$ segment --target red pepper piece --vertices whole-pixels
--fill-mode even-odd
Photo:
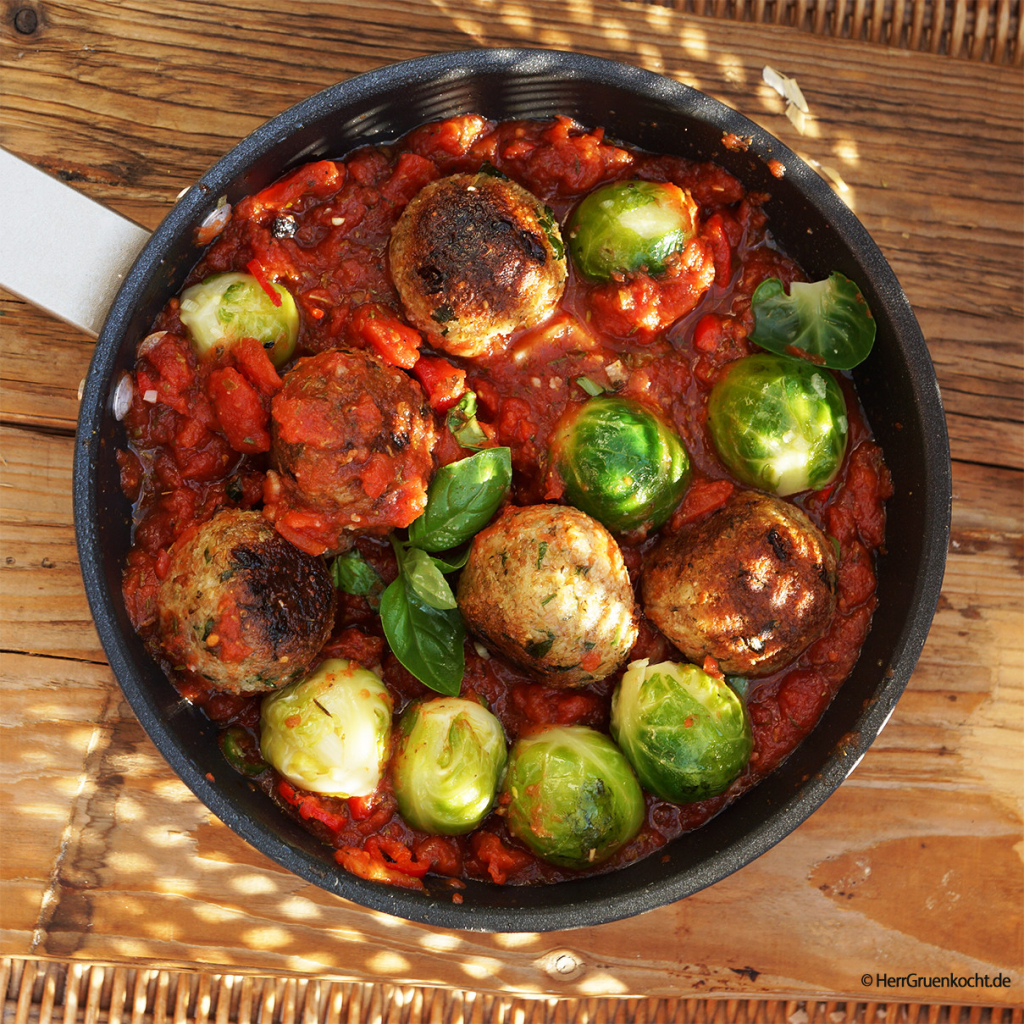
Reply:
[[[259,260],[254,258],[247,263],[247,269],[257,281],[265,292],[270,298],[275,307],[280,307],[282,303],[281,296],[272,285],[269,280],[265,270]]]
[[[344,183],[346,172],[345,164],[329,160],[322,160],[308,163],[251,198],[252,216],[267,211],[276,212],[288,210],[305,198],[322,199],[334,194]]]

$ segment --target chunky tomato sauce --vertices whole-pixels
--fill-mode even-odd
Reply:
[[[311,163],[235,206],[228,224],[189,277],[191,284],[216,271],[249,269],[288,286],[301,312],[297,355],[340,348],[370,349],[417,380],[437,418],[436,465],[469,455],[444,428],[444,414],[468,387],[477,394],[479,424],[495,444],[511,448],[514,472],[513,501],[522,505],[559,500],[561,484],[545,467],[548,439],[565,408],[588,398],[578,379],[662,410],[671,419],[691,456],[693,482],[664,531],[670,532],[720,506],[737,486],[716,459],[706,428],[706,396],[725,365],[750,352],[750,296],[763,279],[801,280],[802,270],[771,244],[761,198],[716,165],[631,151],[567,120],[493,124],[471,114],[419,128],[390,150],[365,149],[342,160]],[[691,192],[701,211],[699,233],[663,274],[594,285],[572,274],[559,310],[543,325],[520,333],[502,356],[462,361],[430,350],[404,318],[386,263],[389,234],[404,206],[429,180],[490,167],[527,187],[562,221],[576,200],[602,182],[635,177],[674,183]],[[274,500],[267,473],[269,403],[283,379],[256,341],[200,360],[192,350],[174,298],[141,344],[124,421],[130,446],[119,454],[124,492],[137,504],[135,538],[123,581],[128,612],[141,635],[152,640],[156,595],[174,540],[222,506],[257,509]],[[751,683],[747,697],[755,748],[747,768],[723,796],[678,806],[647,795],[646,823],[635,840],[597,870],[609,871],[653,852],[681,833],[697,827],[780,764],[812,728],[854,666],[875,606],[874,557],[884,542],[884,503],[892,487],[849,380],[843,380],[851,420],[847,456],[839,478],[823,491],[800,495],[798,503],[839,547],[838,604],[830,629],[783,672]],[[543,863],[511,839],[498,812],[471,835],[455,838],[418,834],[400,819],[386,781],[373,797],[345,800],[300,791],[268,769],[255,779],[273,799],[336,850],[337,863],[359,875],[419,888],[426,873],[515,884],[564,879],[577,873]],[[482,695],[503,724],[510,742],[530,723],[579,723],[607,729],[613,677],[581,689],[557,689],[537,682],[470,640],[462,693]],[[410,699],[429,693],[388,651],[379,620],[365,599],[341,593],[334,633],[322,654],[380,666],[398,713]],[[180,692],[226,728],[243,756],[256,748],[260,698],[212,692],[204,680],[165,667]],[[277,526],[289,540],[313,554],[322,552],[324,525],[285,509]],[[678,651],[643,617],[631,659],[678,660]],[[388,583],[397,573],[387,540],[364,536],[355,545]],[[625,537],[620,542],[638,594],[643,555],[655,538]],[[367,471],[361,483],[369,496],[386,483]]]

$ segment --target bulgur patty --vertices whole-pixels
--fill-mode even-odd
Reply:
[[[747,676],[765,676],[788,664],[825,631],[834,613],[837,577],[836,554],[832,544],[801,509],[777,497],[753,491],[736,491],[722,507],[657,544],[645,562],[642,590],[646,615],[692,661],[699,664],[710,654],[725,673]]]
[[[391,273],[409,320],[429,337],[433,345],[457,356],[471,357],[498,353],[512,332],[538,324],[553,312],[563,292],[567,275],[564,250],[555,220],[536,197],[514,182],[488,173],[453,175],[427,184],[409,203],[391,234],[389,257]]]
[[[349,549],[357,534],[384,535],[393,529],[407,526],[425,509],[427,488],[432,472],[436,427],[421,387],[415,380],[368,351],[336,349],[300,360],[284,377],[284,386],[273,398],[271,412],[271,466],[264,492],[266,514],[284,535],[312,553],[334,553]]]
[[[620,548],[610,533],[589,515],[568,506],[538,505],[506,508],[499,518],[475,537],[458,586],[457,601],[468,627],[488,645],[547,683],[559,686],[578,686],[607,677],[623,665],[638,635],[634,594]]]
[[[161,648],[173,667],[200,675],[222,690],[238,693],[272,690],[306,674],[332,632],[337,594],[325,561],[300,551],[277,533],[259,512],[225,508],[197,528],[186,532],[170,549],[170,567],[158,591],[158,626]]]

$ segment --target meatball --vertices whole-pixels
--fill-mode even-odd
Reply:
[[[832,544],[800,509],[774,496],[751,491],[738,491],[721,507],[702,520],[661,541],[645,561],[642,589],[646,615],[690,661],[700,664],[707,655],[714,657],[724,672],[744,676],[765,676],[788,664],[825,631],[834,613],[837,576],[836,556]]]
[[[503,351],[505,341],[514,331],[540,323],[554,311],[567,281],[564,250],[553,216],[536,197],[512,181],[490,174],[456,174],[427,184],[408,205],[392,232],[389,256],[392,276],[410,321],[427,335],[435,346],[457,356],[472,357]]]
[[[299,361],[285,376],[283,387],[273,398],[271,410],[271,465],[264,491],[265,513],[283,535],[311,554],[334,553],[350,548],[357,534],[384,535],[393,529],[408,526],[425,508],[427,487],[433,471],[433,449],[436,437],[434,420],[419,384],[399,369],[388,365],[369,351],[330,350]]]
[[[287,541],[256,511],[227,509],[180,537],[170,549],[170,566],[157,595],[157,627],[161,646],[172,667],[196,673],[212,683],[216,689],[239,693],[272,690],[305,675],[330,635],[334,622],[336,592],[325,560],[305,554]]]
[[[562,687],[578,686],[607,677],[624,663],[637,637],[638,629],[634,595],[622,554],[612,535],[592,517],[568,506],[539,505],[507,508],[498,519],[475,537],[456,592],[459,608],[469,628],[489,646],[545,682]]]

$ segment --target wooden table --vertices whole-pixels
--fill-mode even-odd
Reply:
[[[4,5],[2,145],[147,227],[155,228],[182,189],[256,125],[317,89],[395,59],[479,45],[543,45],[623,58],[695,86],[737,108],[846,182],[842,193],[887,255],[916,310],[938,371],[952,442],[955,500],[949,561],[940,605],[923,657],[891,722],[857,770],[820,811],[768,854],[708,891],[641,917],[583,932],[515,935],[460,934],[409,924],[347,904],[286,873],[243,843],[192,797],[155,751],[123,700],[99,646],[80,581],[73,538],[70,477],[78,389],[93,341],[11,296],[3,296],[2,521],[2,952],[10,956],[404,982],[494,992],[572,996],[845,996],[852,999],[1016,1005],[1022,1000],[1022,585],[1021,70],[684,14],[666,7],[597,0],[497,4],[483,0],[379,0],[375,4],[77,0]],[[876,991],[861,978],[910,975],[1004,975],[1009,987],[929,991],[901,985]],[[803,136],[784,115],[784,102],[761,81],[766,63],[799,80],[812,114]],[[26,36],[13,27],[17,7],[37,11],[37,28]]]

